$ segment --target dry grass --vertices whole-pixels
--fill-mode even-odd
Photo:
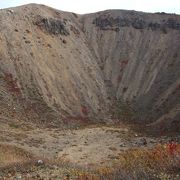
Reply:
[[[24,163],[29,161],[32,157],[32,155],[31,154],[27,152],[22,149],[15,146],[9,145],[0,144],[0,167],[2,167],[15,164],[18,163]]]
[[[152,149],[145,149],[147,148],[141,149],[143,148],[129,150],[124,152],[124,153],[119,154],[119,161],[115,163],[114,162],[114,167],[104,167],[97,169],[98,173],[101,177],[106,178],[115,179],[119,177],[122,177],[122,179],[145,179],[143,178],[150,179],[165,179],[175,179],[180,177],[180,144],[177,144],[177,146],[175,150],[171,153],[168,148],[168,145],[158,145]]]
[[[135,179],[179,179],[178,173],[180,172],[180,144],[178,144],[175,150],[171,153],[170,153],[167,145],[158,145],[152,149],[142,148],[133,149],[125,151],[119,154],[118,161],[115,161],[114,164],[108,167],[99,167],[91,168],[87,166],[86,168],[78,167],[78,165],[68,162],[60,161],[56,159],[42,160],[45,162],[45,166],[42,167],[30,166],[31,172],[36,172],[43,177],[44,176],[51,177],[51,174],[57,175],[57,177],[64,177],[66,173],[69,178],[74,177],[77,179],[82,180],[87,179],[91,180],[108,179],[119,179],[117,180],[124,179],[122,180]],[[22,164],[28,162],[32,158],[31,155],[23,150],[13,146],[5,145],[0,145],[0,165],[7,165],[20,162]]]
[[[167,145],[158,145],[154,148],[149,150],[150,149],[135,149],[124,152],[126,153],[120,154],[120,156],[121,162],[125,168],[133,168],[142,167],[145,169],[156,169],[158,168],[160,170],[171,166],[173,161],[175,163],[178,157],[179,155],[180,157],[180,144],[178,144],[176,148],[172,154],[170,153]]]

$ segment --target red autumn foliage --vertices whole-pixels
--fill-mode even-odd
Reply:
[[[177,144],[173,141],[171,141],[167,146],[169,154],[172,155],[176,152],[177,146]]]
[[[117,79],[118,82],[121,82],[122,79],[122,75],[119,75]]]
[[[180,85],[179,83],[176,87],[176,90],[180,90]]]
[[[87,117],[83,117],[80,115],[78,116],[68,116],[65,118],[63,118],[63,123],[65,124],[77,122],[78,124],[78,122],[81,123],[90,123],[89,118]]]
[[[4,73],[4,80],[6,81],[8,90],[12,93],[15,94],[20,94],[21,93],[20,89],[17,84],[17,80],[15,79],[13,79],[13,75],[10,73]]]
[[[88,111],[86,107],[85,106],[81,106],[81,111],[83,114],[83,115],[87,116],[88,115]]]
[[[120,66],[122,72],[128,63],[128,60],[123,60],[121,61],[120,62]]]
[[[123,60],[122,62],[121,60],[121,65],[127,65],[128,64],[128,60]]]

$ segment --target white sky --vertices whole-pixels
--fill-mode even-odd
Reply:
[[[111,9],[121,9],[134,10],[148,12],[163,12],[180,14],[180,0],[35,0],[37,1],[29,0],[0,0],[0,8],[4,8],[16,6],[25,4],[32,3],[44,4],[55,8],[61,10],[74,12],[79,13],[81,14],[94,12],[102,10]]]

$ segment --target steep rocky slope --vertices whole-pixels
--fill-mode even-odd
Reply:
[[[180,100],[179,96],[180,84],[180,16],[161,13],[150,14],[132,11],[115,10],[83,15],[59,11],[42,5],[32,4],[15,8],[0,10],[0,38],[1,42],[0,47],[0,85],[1,115],[19,118],[36,122],[59,124],[77,120],[84,121],[88,119],[96,121],[109,121],[109,119],[131,120],[142,123],[154,125],[169,129],[179,130],[180,120]]]
[[[121,99],[129,103],[128,104],[133,105],[133,110],[140,121],[144,120],[151,122],[158,120],[157,122],[162,122],[161,127],[163,123],[172,125],[172,120],[177,125],[179,124],[180,102],[179,97],[180,69],[179,71],[180,63],[179,53],[180,45],[180,17],[177,15],[169,15],[162,13],[152,14],[148,14],[132,11],[116,11],[107,11],[89,15],[85,15],[82,20],[86,34],[96,56],[99,65],[104,75],[104,80],[110,83],[113,90],[113,94],[117,99]]]

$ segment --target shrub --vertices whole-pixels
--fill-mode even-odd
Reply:
[[[11,122],[13,123],[9,123],[9,126],[12,128],[19,128],[19,125],[15,123]]]
[[[4,79],[7,85],[8,90],[12,93],[15,94],[20,94],[21,93],[20,88],[19,88],[17,83],[17,79],[14,79],[12,74],[10,73],[4,73]]]
[[[117,102],[116,105],[115,111],[115,115],[118,119],[125,120],[130,120],[134,118],[135,116],[135,110],[130,103],[123,101],[121,97]],[[124,87],[123,91],[124,93],[127,89],[127,88],[125,89]]]
[[[62,41],[65,45],[67,42],[64,38]]]
[[[113,166],[107,167],[103,167],[96,169],[97,173],[98,174],[100,179],[116,179],[120,180],[120,179],[124,180],[135,179],[133,180],[146,179],[162,179],[165,177],[169,177],[169,179],[173,179],[176,175],[178,175],[180,164],[179,157],[180,159],[180,144],[177,144],[172,154],[169,150],[169,144],[164,144],[166,145],[158,145],[155,147],[151,149],[142,149],[140,148],[128,150],[120,154],[119,155],[118,161],[117,162],[117,158]]]
[[[81,111],[83,114],[83,115],[87,116],[88,114],[88,110],[85,106],[81,106]]]

